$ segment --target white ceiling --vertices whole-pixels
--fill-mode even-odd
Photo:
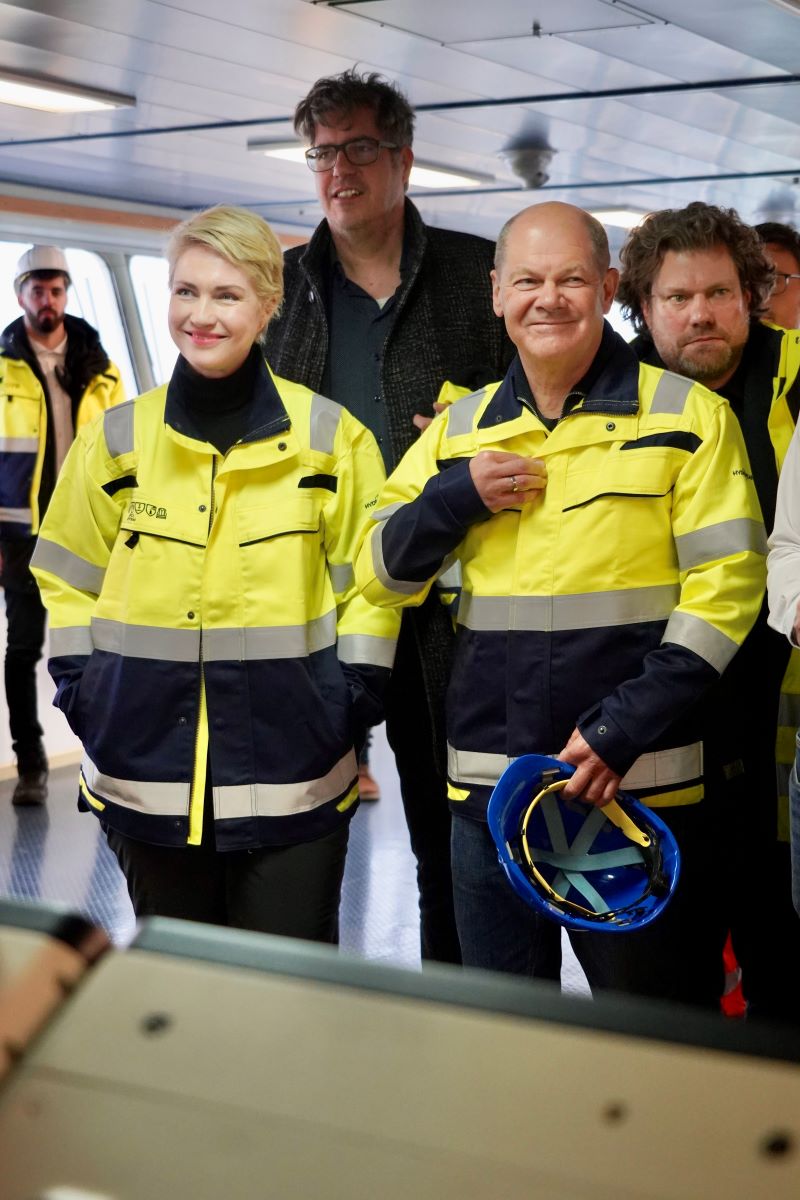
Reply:
[[[766,0],[645,0],[644,7],[616,0],[364,0],[93,0],[0,0],[0,66],[137,96],[137,107],[108,114],[56,116],[0,105],[0,181],[192,209],[223,200],[253,206],[282,228],[305,232],[320,220],[312,176],[305,166],[279,162],[247,151],[248,138],[289,138],[294,105],[316,78],[357,64],[398,81],[418,110],[415,152],[419,159],[495,177],[475,192],[414,196],[427,222],[494,236],[506,217],[537,198],[567,199],[588,209],[677,207],[697,198],[736,207],[746,219],[796,219],[800,204],[800,82],[616,96],[589,95],[614,89],[754,79],[800,73],[800,18]],[[502,151],[526,139],[554,151],[545,189],[525,190]],[[200,131],[153,132],[200,123],[221,126]],[[481,101],[479,106],[426,111],[426,106]],[[135,136],[94,138],[99,133],[134,131]]]

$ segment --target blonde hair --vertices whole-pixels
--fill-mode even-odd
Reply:
[[[283,298],[283,252],[277,237],[264,219],[249,210],[236,206],[220,204],[196,214],[179,224],[172,232],[165,250],[169,266],[169,282],[172,287],[176,264],[182,253],[192,245],[204,245],[245,272],[260,300],[274,307],[271,316],[276,316]]]

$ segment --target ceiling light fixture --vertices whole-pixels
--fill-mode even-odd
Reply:
[[[410,182],[411,187],[430,188],[461,187],[476,187],[483,183],[492,181],[494,176],[480,174],[442,167],[435,164],[415,161],[411,171]],[[248,150],[261,153],[267,156],[290,162],[305,163],[305,147],[296,141],[252,139],[247,142]]]
[[[596,210],[589,214],[604,225],[630,230],[639,225],[648,214],[646,212],[621,209],[614,209],[610,210]]]
[[[55,113],[75,113],[112,110],[118,108],[135,106],[135,97],[66,83],[47,77],[23,74],[0,67],[0,103]]]

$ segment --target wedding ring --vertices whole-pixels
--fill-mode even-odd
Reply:
[[[511,481],[511,491],[516,494],[518,491],[518,487],[516,478],[515,474],[510,477]]]

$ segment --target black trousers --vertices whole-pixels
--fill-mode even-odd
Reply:
[[[423,959],[460,964],[461,953],[455,919],[450,854],[451,819],[448,804],[446,775],[437,763],[434,730],[427,701],[418,650],[411,623],[404,619],[398,643],[396,658],[385,702],[387,737],[394,754],[412,850],[416,858],[420,914],[421,954]],[[445,746],[445,736],[443,728],[439,732],[440,745]]]
[[[42,743],[43,731],[38,719],[36,675],[36,666],[42,655],[45,635],[46,611],[41,601],[38,588],[29,568],[36,538],[27,538],[21,541],[0,541],[3,564],[1,581],[4,589],[7,623],[7,641],[5,659],[5,687],[12,744],[20,772],[37,769],[45,765]]]
[[[210,803],[205,803],[202,842],[199,846],[164,847],[138,841],[106,827],[106,837],[122,868],[136,916],[165,916],[334,944],[338,943],[338,912],[349,830],[347,822],[321,839],[292,845],[263,847],[251,850],[220,852],[214,843]]]

